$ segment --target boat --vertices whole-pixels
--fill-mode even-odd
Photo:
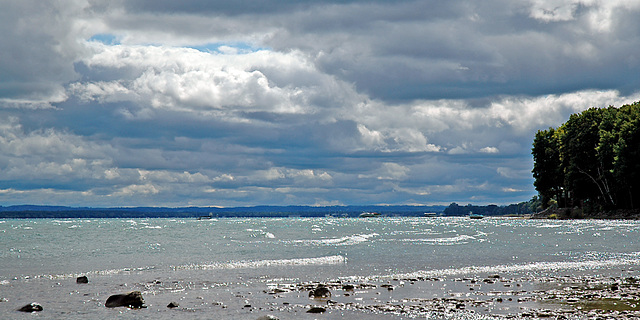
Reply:
[[[437,213],[431,212],[426,212],[422,215],[424,215],[424,217],[437,217],[438,215]]]
[[[360,218],[373,217],[378,217],[382,214],[379,213],[373,212],[364,212],[359,215]]]
[[[213,218],[213,214],[211,213],[209,213],[209,215],[198,216],[197,219],[198,220],[211,220]]]
[[[470,213],[469,216],[470,219],[483,219],[484,217],[483,215],[479,214]]]

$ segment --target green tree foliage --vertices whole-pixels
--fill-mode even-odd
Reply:
[[[639,205],[640,189],[640,102],[618,108],[591,108],[580,113],[571,115],[568,121],[556,129],[551,128],[537,132],[533,142],[532,153],[534,161],[533,176],[535,180],[534,185],[540,196],[544,208],[555,202],[562,207],[577,206],[583,208],[586,212],[615,209],[634,209]]]
[[[563,198],[562,194],[563,190],[564,176],[562,169],[560,157],[560,145],[559,136],[554,128],[550,128],[547,130],[537,131],[533,144],[532,152],[534,160],[533,177],[535,178],[534,185],[540,196],[543,208],[548,207],[551,203]]]
[[[505,206],[492,205],[480,206],[469,204],[465,206],[461,206],[456,203],[451,203],[448,207],[444,209],[443,214],[446,216],[464,216],[468,215],[472,212],[478,214],[489,216],[515,215],[530,214],[536,211],[537,207],[536,203],[538,198],[534,197],[530,202],[523,202],[516,204],[512,204]]]

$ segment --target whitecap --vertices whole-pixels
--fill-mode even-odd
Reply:
[[[371,238],[380,234],[375,233],[370,234],[356,234],[339,238],[330,238],[314,240],[296,240],[292,242],[297,243],[301,243],[305,245],[317,245],[315,246],[324,245],[329,245],[344,246],[355,245],[367,241]]]
[[[440,238],[415,239],[404,239],[401,241],[408,242],[424,242],[428,243],[446,245],[450,245],[462,243],[467,243],[471,240],[476,240],[476,237],[468,235],[457,235],[459,236]]]
[[[546,224],[538,226],[538,228],[555,228],[563,226],[559,224]]]
[[[313,258],[286,259],[274,260],[243,261],[231,262],[219,262],[208,264],[195,264],[176,266],[170,267],[175,270],[205,270],[228,269],[255,268],[259,268],[279,266],[297,266],[320,265],[328,265],[343,264],[346,262],[346,258],[337,254],[336,256],[329,256]]]

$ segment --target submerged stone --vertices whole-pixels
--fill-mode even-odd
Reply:
[[[319,307],[313,307],[308,310],[307,309],[307,313],[323,313],[327,310],[325,308]]]
[[[141,308],[145,308],[143,299],[140,291],[133,291],[126,294],[118,294],[110,296],[107,300],[105,306],[110,308],[119,307]]]

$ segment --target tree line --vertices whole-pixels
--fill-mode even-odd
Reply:
[[[637,209],[640,204],[640,101],[619,107],[593,108],[571,115],[568,121],[558,127],[538,131],[535,136],[532,149],[534,163],[533,170],[534,183],[543,207],[580,208],[584,213],[609,211],[623,209]]]
[[[469,204],[462,206],[454,202],[444,209],[443,215],[448,216],[465,216],[471,213],[489,216],[519,215],[530,214],[534,212],[537,197],[534,197],[530,202],[521,202],[516,204],[512,204],[504,206],[493,205],[485,205],[487,206]]]

